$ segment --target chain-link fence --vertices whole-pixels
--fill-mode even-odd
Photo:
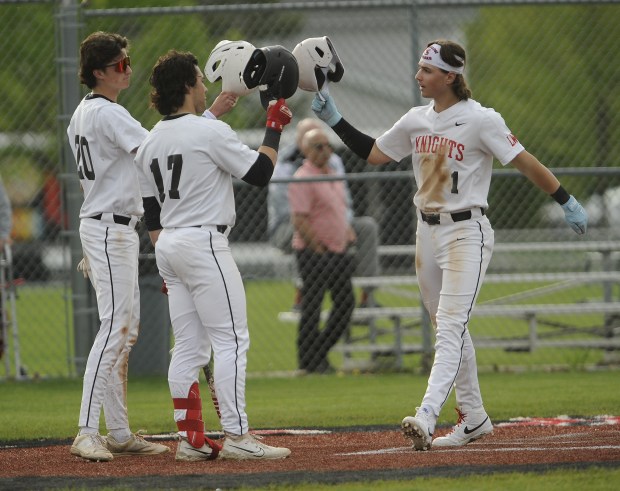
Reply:
[[[380,136],[411,107],[423,103],[413,76],[422,47],[436,38],[449,38],[465,46],[468,54],[467,79],[476,100],[499,111],[524,146],[555,172],[568,190],[582,201],[590,215],[588,235],[579,238],[565,225],[561,209],[517,172],[496,163],[487,212],[496,232],[496,248],[471,326],[482,367],[561,365],[580,366],[613,361],[618,344],[618,273],[620,185],[620,96],[615,88],[620,62],[620,5],[616,2],[393,1],[293,2],[142,2],[140,8],[125,8],[132,2],[94,1],[83,4],[69,1],[7,2],[1,6],[0,86],[4,110],[0,116],[0,172],[13,206],[13,274],[18,280],[16,318],[6,321],[18,324],[19,344],[5,324],[5,372],[12,374],[16,347],[23,366],[16,369],[29,376],[71,376],[80,373],[99,322],[91,287],[74,268],[82,255],[77,230],[81,193],[65,131],[72,111],[86,92],[77,79],[79,41],[95,30],[117,31],[129,38],[133,73],[131,86],[118,100],[149,130],[160,117],[148,104],[150,68],[170,48],[192,51],[204,65],[211,50],[221,39],[245,39],[257,47],[278,44],[292,50],[297,43],[309,37],[329,36],[345,65],[345,76],[329,88],[345,118],[368,135]],[[355,310],[350,330],[328,356],[335,368],[381,366],[416,368],[428,365],[433,340],[420,305],[413,264],[416,219],[411,201],[415,191],[409,160],[374,168],[355,156],[328,130],[335,154],[342,159],[357,232],[354,281]],[[291,371],[298,367],[296,293],[299,284],[297,262],[289,248],[279,249],[270,236],[267,188],[257,188],[236,181],[237,224],[228,238],[246,286],[252,347],[249,357],[249,372]],[[164,372],[171,338],[165,297],[158,292],[158,277],[149,240],[141,229],[144,241],[141,259],[142,331],[132,360],[135,372]],[[265,114],[255,93],[241,99],[233,111],[223,118],[249,146],[256,148],[262,139]],[[288,101],[295,118],[282,137],[281,154],[292,151],[296,123],[311,115],[312,93],[299,91]],[[220,83],[209,85],[209,102],[220,92]],[[556,313],[531,306],[564,304]]]

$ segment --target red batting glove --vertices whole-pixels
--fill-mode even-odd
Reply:
[[[267,119],[266,126],[275,130],[281,133],[285,125],[289,124],[292,118],[292,113],[288,107],[284,98],[281,98],[276,101],[275,100],[270,102],[267,110]]]
[[[164,280],[162,280],[162,283],[161,292],[167,296],[168,295],[168,291],[167,286]]]

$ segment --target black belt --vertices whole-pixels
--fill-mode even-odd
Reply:
[[[228,227],[227,225],[216,225],[216,230],[220,233],[225,233]],[[195,225],[197,226],[192,226],[196,228],[200,228],[203,226],[199,225]]]
[[[440,225],[440,213],[434,213],[428,214],[421,211],[420,210],[420,214],[423,221],[430,225]],[[472,214],[471,210],[464,210],[466,211],[450,213],[453,222],[458,222],[468,220],[472,218]],[[486,215],[484,210],[481,206],[480,210],[482,215]]]
[[[115,223],[124,225],[128,225],[131,221],[131,217],[129,217],[121,215],[113,214],[113,219]],[[88,217],[97,220],[101,220],[103,214],[101,213],[99,214],[94,216]]]

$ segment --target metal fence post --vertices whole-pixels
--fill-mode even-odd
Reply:
[[[92,289],[75,267],[83,256],[79,232],[79,212],[83,198],[77,177],[73,155],[66,136],[66,130],[73,112],[80,100],[80,87],[78,82],[79,50],[79,6],[77,0],[63,0],[59,3],[56,16],[57,56],[57,67],[59,80],[60,104],[58,122],[58,137],[63,173],[60,178],[63,185],[64,205],[68,218],[68,229],[65,235],[70,251],[69,275],[73,308],[74,342],[75,344],[74,359],[68,364],[73,365],[78,376],[83,374],[86,362],[97,328],[97,312]]]

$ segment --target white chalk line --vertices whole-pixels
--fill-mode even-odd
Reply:
[[[551,447],[510,447],[490,449],[488,448],[472,448],[472,445],[465,448],[451,449],[433,449],[431,453],[470,453],[474,452],[483,453],[514,452],[527,452],[552,451],[599,450],[613,450],[620,449],[620,445],[598,445],[594,446]],[[412,448],[408,446],[406,447],[399,447],[375,450],[334,454],[337,456],[352,456],[375,455],[411,452]]]

